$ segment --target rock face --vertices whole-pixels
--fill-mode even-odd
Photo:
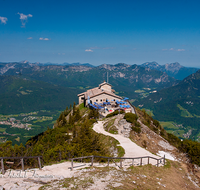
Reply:
[[[131,128],[131,124],[129,123],[124,119],[123,119],[119,121],[118,124],[120,131],[121,134],[123,134],[123,136],[128,138],[130,134]]]

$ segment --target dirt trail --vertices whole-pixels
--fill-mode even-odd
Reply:
[[[121,147],[122,145],[123,149],[124,147],[125,153],[124,157],[137,157],[150,156],[156,158],[161,158],[155,155],[154,155],[148,151],[146,149],[142,148],[133,142],[128,138],[121,136],[123,135],[116,134],[112,134],[105,131],[103,126],[104,122],[102,121],[98,121],[98,123],[94,124],[93,130],[98,133],[101,133],[105,135],[110,136],[114,138],[119,141]],[[155,160],[150,159],[150,163],[154,165],[158,162]],[[145,164],[144,162],[143,164]]]

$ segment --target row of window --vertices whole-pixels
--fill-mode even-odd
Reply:
[[[107,102],[110,100],[106,99],[106,101]],[[96,99],[96,102],[98,102],[98,99]],[[102,102],[102,98],[101,100],[100,98],[100,102]],[[114,101],[115,101],[115,99],[111,100]],[[103,100],[104,102],[105,100],[105,99]]]

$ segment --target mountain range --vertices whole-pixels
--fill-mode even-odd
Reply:
[[[73,64],[51,64],[29,63],[27,60],[22,62],[4,63],[0,63],[0,114],[6,114],[36,111],[43,109],[50,110],[62,110],[72,102],[78,102],[77,94],[85,91],[91,88],[96,87],[105,80],[111,83],[117,94],[124,97],[129,97],[131,102],[135,105],[153,111],[154,117],[160,121],[168,122],[169,121],[177,124],[175,128],[170,128],[171,132],[177,129],[181,131],[180,138],[184,135],[198,139],[199,132],[198,127],[200,118],[199,103],[199,79],[198,81],[199,72],[197,68],[190,68],[184,67],[177,63],[174,63],[163,66],[158,65],[156,62],[146,63],[142,65],[131,65],[120,63],[114,65],[104,64],[96,67],[77,63]],[[176,79],[187,74],[194,72],[181,81]],[[176,128],[181,124],[181,129]],[[171,76],[167,75],[171,72]]]
[[[175,78],[179,80],[181,80],[193,73],[194,73],[198,70],[200,69],[196,68],[185,67],[181,65],[177,62],[168,64],[168,63],[164,65],[160,65],[156,62],[147,62],[145,63],[144,63],[140,66],[144,66],[143,67],[157,70],[167,73],[168,75]]]
[[[107,71],[109,79],[108,77],[109,82],[113,85],[113,87],[120,96],[127,96],[131,98],[131,99],[135,99],[141,96],[144,96],[151,92],[174,85],[178,83],[178,80],[168,76],[167,74],[157,70],[153,70],[136,65],[129,65],[122,63],[117,64],[113,65],[104,64],[96,67],[92,67],[81,65],[49,65],[41,66],[29,63],[10,63],[2,65],[1,63],[0,72],[3,75],[10,75],[15,76],[20,75],[20,76],[30,80],[36,80],[45,82],[65,87],[68,87],[82,90],[83,91],[89,88],[97,86],[105,80],[107,80]]]

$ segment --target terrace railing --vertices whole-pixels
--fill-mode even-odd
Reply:
[[[22,171],[24,171],[24,159],[28,159],[35,158],[38,160],[38,165],[40,170],[42,168],[41,163],[40,157],[41,158],[43,157],[41,156],[25,156],[23,157],[0,157],[1,161],[1,170],[2,174],[5,174],[4,164],[4,160],[6,159],[13,160],[20,160],[20,163],[22,167]],[[6,162],[9,163],[13,163],[11,162]]]
[[[89,166],[93,166],[94,160],[94,158],[100,158],[107,159],[108,161],[108,165],[106,166],[110,166],[109,165],[110,160],[120,160],[120,168],[122,168],[122,161],[125,160],[132,160],[132,167],[134,164],[134,160],[139,160],[139,165],[142,166],[144,158],[145,159],[147,159],[147,163],[145,164],[150,164],[150,159],[156,160],[157,161],[156,165],[158,168],[159,164],[165,165],[165,154],[164,157],[160,158],[157,158],[159,159],[150,156],[138,157],[109,157],[99,156],[91,155],[93,156],[88,156],[73,158],[69,159],[71,160],[71,170],[73,170],[74,166],[74,160],[79,160],[86,159],[90,158],[91,160],[91,165]]]

